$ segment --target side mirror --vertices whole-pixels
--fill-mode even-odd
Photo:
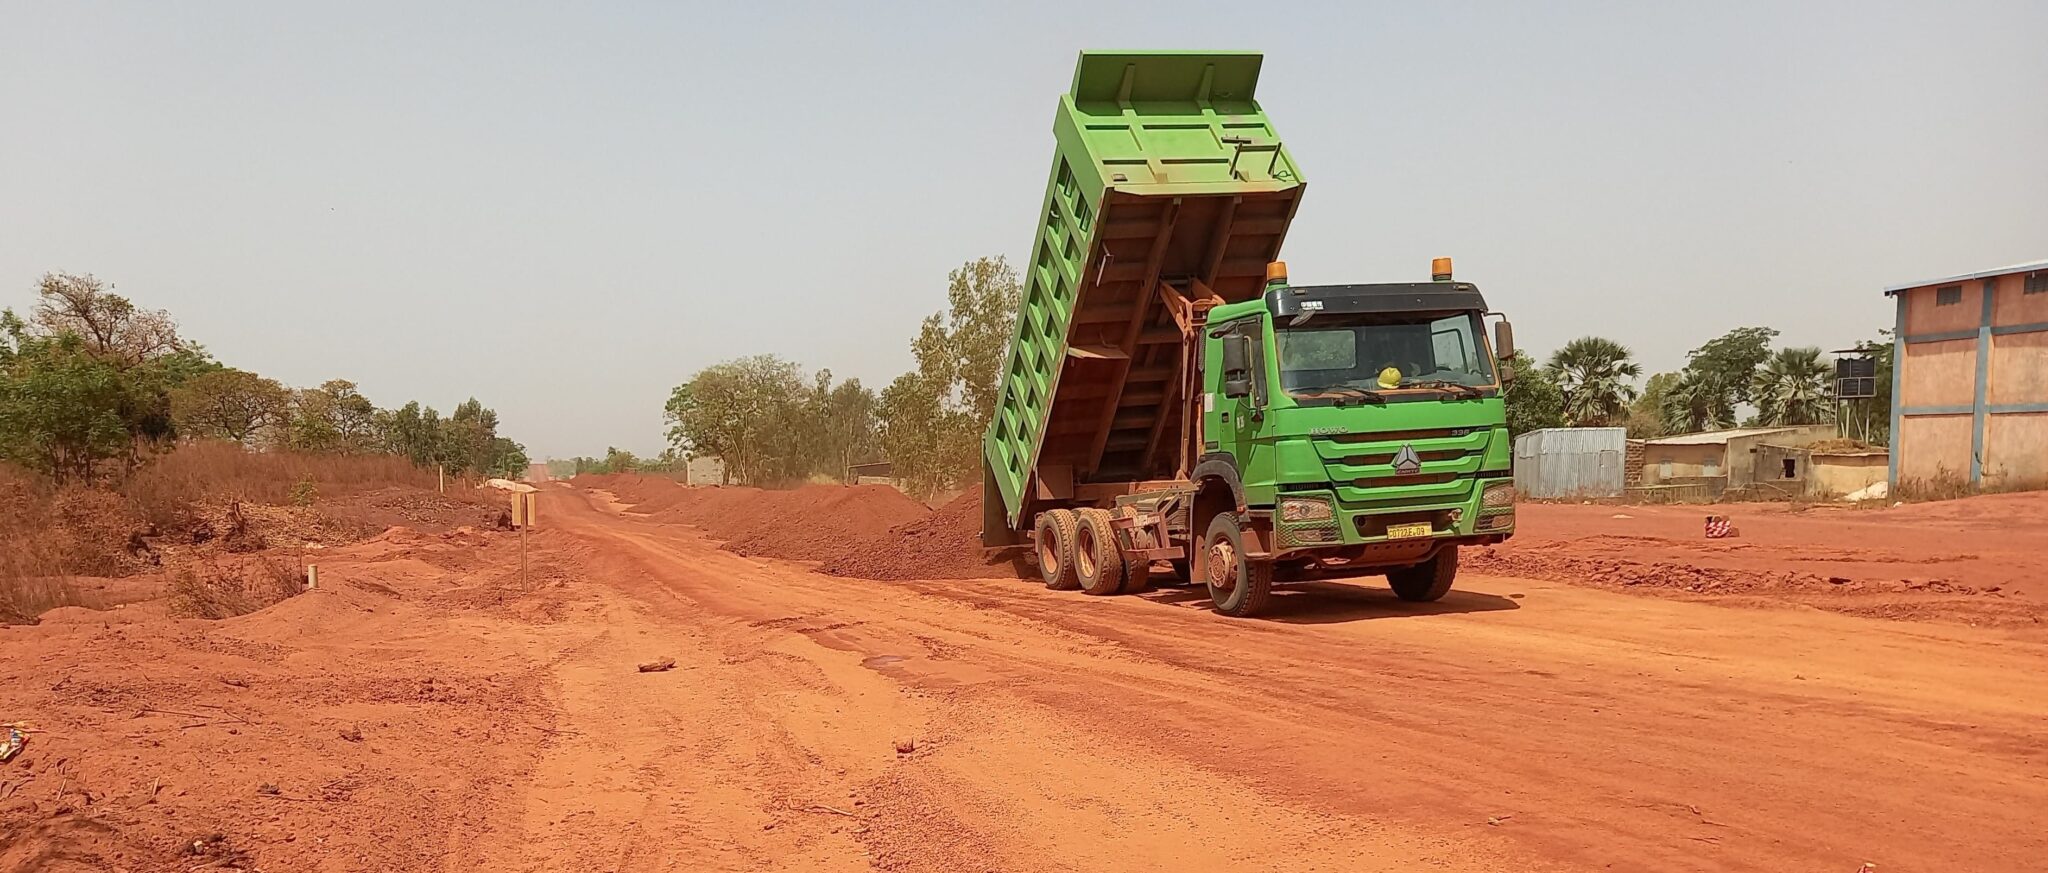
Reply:
[[[1495,355],[1502,360],[1511,359],[1515,353],[1513,338],[1513,329],[1510,322],[1504,319],[1495,324]]]
[[[1237,334],[1223,336],[1222,357],[1223,370],[1227,380],[1248,374],[1250,367],[1250,338]]]
[[[1498,366],[1498,381],[1504,387],[1512,383],[1516,379],[1516,374],[1512,365],[1503,363]]]
[[[1251,393],[1252,381],[1248,378],[1227,378],[1222,384],[1224,396],[1234,398],[1248,397]]]

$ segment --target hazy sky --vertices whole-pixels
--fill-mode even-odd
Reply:
[[[417,399],[446,410],[473,393],[535,457],[659,450],[666,393],[701,365],[769,351],[879,387],[910,364],[907,343],[920,317],[942,306],[946,270],[980,254],[1024,260],[1051,157],[1050,120],[1079,48],[1243,48],[1267,53],[1258,95],[1310,184],[1284,250],[1298,283],[1422,280],[1432,256],[1449,255],[1537,353],[1592,332],[1626,342],[1650,369],[1674,369],[1699,342],[1740,324],[1776,325],[1788,343],[1841,347],[1892,323],[1883,285],[2048,257],[2048,3],[1324,4],[1273,3],[565,4],[0,3],[0,305],[26,306],[43,271],[93,272],[144,305],[169,309],[224,361],[299,385],[350,377],[380,406]]]

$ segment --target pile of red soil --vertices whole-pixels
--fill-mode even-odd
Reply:
[[[982,578],[1015,578],[1019,573],[1008,560],[992,564],[983,559],[979,536],[981,505],[979,493],[964,494],[934,512],[889,486],[810,485],[786,492],[746,487],[687,487],[663,477],[612,475],[576,477],[572,484],[606,490],[636,513],[661,521],[692,526],[724,542],[724,548],[743,555],[818,562],[821,571],[834,575],[885,580]]]
[[[851,544],[859,547],[823,564],[821,570],[832,575],[885,580],[920,579],[1015,578],[1021,574],[1011,559],[989,564],[983,557],[979,535],[982,519],[981,494],[971,491],[957,497],[923,519],[894,527],[881,536]]]
[[[867,543],[883,540],[897,526],[919,524],[932,514],[930,510],[891,487],[883,485],[809,486],[788,492],[766,492],[722,518],[729,524],[747,526],[728,540],[724,547],[739,554],[825,562],[836,560]]]

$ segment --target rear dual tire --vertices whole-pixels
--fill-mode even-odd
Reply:
[[[1079,590],[1097,596],[1141,592],[1149,585],[1150,562],[1127,556],[1121,546],[1114,526],[1112,513],[1102,509],[1052,509],[1039,514],[1035,526],[1035,552],[1041,576],[1048,588],[1054,590]]]
[[[1074,510],[1056,509],[1040,513],[1035,523],[1034,544],[1040,573],[1047,588],[1053,590],[1075,590],[1081,587],[1077,572],[1077,557],[1075,551],[1079,520]]]
[[[1099,596],[1115,594],[1121,592],[1125,578],[1125,563],[1119,548],[1109,512],[1101,509],[1088,508],[1076,511],[1078,520],[1074,550],[1076,557],[1076,575],[1082,591],[1087,594]]]

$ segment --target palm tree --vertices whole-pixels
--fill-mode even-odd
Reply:
[[[1572,340],[1554,354],[1545,368],[1563,391],[1565,420],[1573,426],[1595,426],[1619,420],[1637,394],[1633,381],[1643,373],[1640,365],[1632,361],[1632,353],[1625,347],[1611,340],[1590,336]]]
[[[1720,377],[1710,372],[1688,368],[1679,373],[1677,381],[1666,390],[1660,412],[1664,427],[1672,433],[1687,433],[1732,427],[1735,421],[1733,393]]]
[[[1761,365],[1752,382],[1752,396],[1758,408],[1758,422],[1765,425],[1797,425],[1825,423],[1834,419],[1830,368],[1822,358],[1823,352],[1818,347],[1782,348]]]

